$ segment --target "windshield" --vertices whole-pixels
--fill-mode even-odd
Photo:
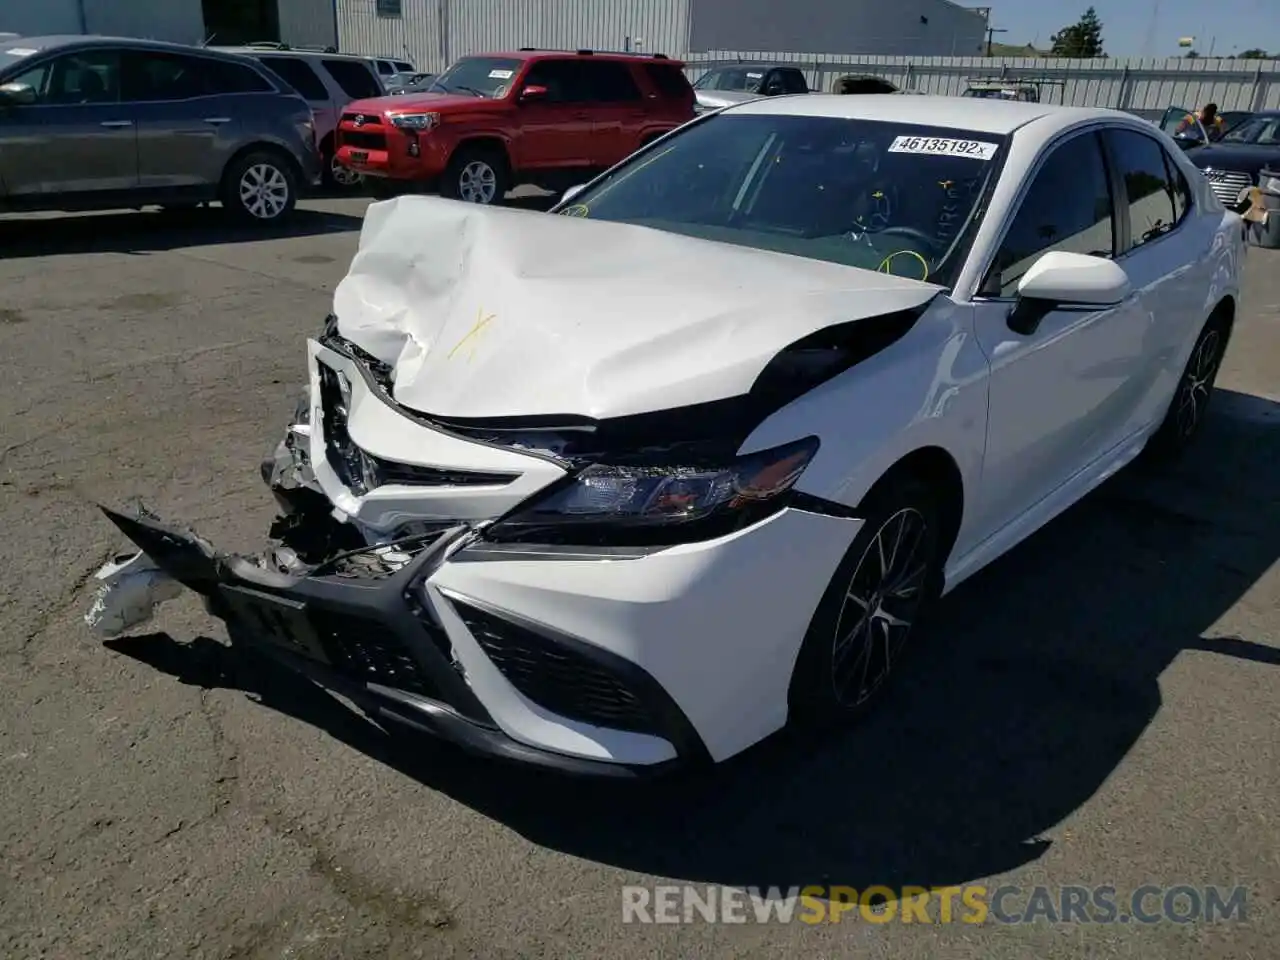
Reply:
[[[694,85],[696,89],[710,89],[753,93],[758,92],[766,70],[760,67],[742,67],[714,70],[702,75]]]
[[[1273,146],[1280,145],[1280,116],[1255,117],[1229,132],[1220,139],[1222,143],[1242,143]]]
[[[730,114],[709,116],[634,158],[573,198],[559,214],[625,222],[692,236],[834,262],[949,285],[958,267],[960,240],[997,166],[995,159],[1005,137],[962,130],[826,117]]]
[[[20,38],[9,41],[0,41],[0,74],[7,72],[10,68],[40,51],[33,48],[24,46]]]
[[[514,78],[523,64],[521,60],[507,58],[476,57],[460,59],[434,80],[429,89],[433,92],[459,93],[488,98],[500,98],[507,93]]]

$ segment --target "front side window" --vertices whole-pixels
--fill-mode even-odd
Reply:
[[[641,153],[580,194],[560,213],[602,220],[632,223],[685,235],[844,264],[949,285],[961,259],[960,240],[995,172],[1003,137],[969,131],[827,117],[725,114],[697,122],[655,147]]]
[[[808,92],[807,80],[799,70],[789,69],[778,72],[783,91],[788,94],[799,94]]]
[[[1108,257],[1114,256],[1113,203],[1099,139],[1094,133],[1076,136],[1056,147],[1039,169],[1016,212],[993,264],[992,280],[983,289],[989,295],[1014,296],[1022,276],[1047,251],[1061,251]]]
[[[1126,188],[1131,249],[1160,237],[1172,230],[1178,219],[1175,207],[1175,191],[1168,174],[1164,149],[1154,138],[1129,130],[1110,130],[1107,134],[1108,145]]]
[[[119,52],[114,50],[90,50],[61,56],[15,76],[6,81],[31,86],[36,94],[36,103],[44,105],[85,105],[118,103],[121,95],[121,65]]]
[[[457,61],[434,80],[429,89],[433,92],[468,94],[474,96],[495,99],[506,95],[523,64],[522,60],[507,58],[479,57],[467,57]]]
[[[588,87],[586,75],[579,61],[565,59],[563,60],[540,60],[532,65],[525,79],[525,85],[541,86],[546,88],[548,92],[546,98],[548,103],[580,103],[588,101],[592,98],[592,92]]]

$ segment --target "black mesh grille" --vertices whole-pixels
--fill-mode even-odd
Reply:
[[[326,653],[335,669],[355,680],[375,683],[427,696],[435,696],[432,684],[409,650],[385,627],[374,621],[349,616],[337,611],[314,611],[311,619]]]
[[[340,140],[340,145],[352,147],[358,149],[385,150],[387,145],[386,135],[380,133],[364,132],[345,130],[341,130],[339,134]]]
[[[564,717],[606,728],[661,735],[653,717],[640,698],[620,679],[589,658],[526,629],[464,603],[455,603],[456,609],[469,630],[493,663],[521,694],[550,711]]]

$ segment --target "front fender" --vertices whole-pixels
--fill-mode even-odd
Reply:
[[[821,448],[796,487],[801,491],[854,510],[880,478],[903,458],[925,447],[939,447],[955,459],[966,489],[974,488],[980,479],[986,439],[989,366],[972,333],[972,307],[957,305],[944,296],[938,297],[907,334],[886,349],[809,392],[769,417],[749,436],[742,450],[763,449],[812,434],[819,436]]]

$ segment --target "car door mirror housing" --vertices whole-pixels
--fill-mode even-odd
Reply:
[[[18,106],[33,105],[38,101],[35,89],[27,84],[14,82],[0,85],[0,106]]]
[[[520,102],[524,103],[544,101],[548,98],[549,90],[546,86],[534,84],[524,86],[519,97]]]
[[[1121,266],[1109,258],[1062,251],[1050,251],[1039,258],[1022,277],[1018,286],[1018,301],[1009,317],[1009,326],[1015,332],[1027,335],[1033,332],[1046,315],[1056,309],[1099,309],[1119,304],[1127,298],[1132,290],[1130,280]]]

